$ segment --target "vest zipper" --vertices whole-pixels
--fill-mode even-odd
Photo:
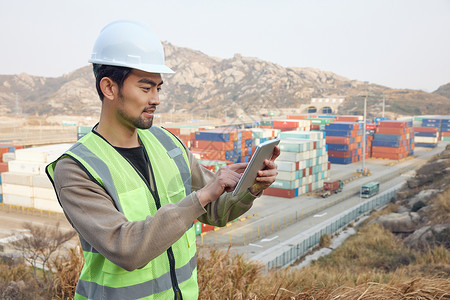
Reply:
[[[155,178],[151,164],[144,145],[143,145],[144,149],[144,154],[146,158],[150,171],[149,177],[151,176],[155,187],[155,191],[151,190],[150,184],[139,170],[124,156],[123,156],[128,162],[135,170],[145,183],[153,196],[157,209],[157,210],[161,208],[161,204],[158,192],[157,191],[157,186]],[[183,299],[180,288],[179,288],[175,270],[175,260],[173,252],[171,245],[166,252],[168,256],[169,263],[170,269],[170,274],[172,285],[173,290],[175,295],[175,300],[181,300]]]

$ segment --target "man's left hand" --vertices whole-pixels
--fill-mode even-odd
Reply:
[[[269,160],[266,159],[264,162],[265,166],[266,167],[259,171],[258,172],[255,182],[248,190],[254,195],[258,195],[264,190],[270,186],[276,179],[278,173],[277,166],[274,161],[280,154],[280,149],[277,145],[274,149],[271,159]]]

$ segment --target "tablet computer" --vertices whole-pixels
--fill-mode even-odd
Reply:
[[[256,147],[256,150],[249,162],[237,185],[234,190],[232,195],[235,196],[251,187],[255,181],[258,171],[264,168],[264,159],[271,159],[275,146],[279,144],[280,139],[274,139],[262,143]]]

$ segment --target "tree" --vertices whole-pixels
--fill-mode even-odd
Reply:
[[[52,265],[51,260],[58,258],[58,253],[64,244],[74,237],[76,233],[74,230],[65,231],[61,231],[59,222],[53,226],[49,225],[38,225],[27,222],[22,225],[28,232],[15,241],[10,244],[21,253],[25,260],[33,268],[33,277],[40,288],[47,289],[51,289],[53,278]],[[41,276],[41,274],[39,270],[43,271]]]

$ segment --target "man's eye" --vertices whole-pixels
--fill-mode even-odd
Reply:
[[[159,87],[157,88],[157,92],[159,92],[163,89],[160,87]]]
[[[146,92],[150,91],[151,88],[143,87],[141,88]]]

